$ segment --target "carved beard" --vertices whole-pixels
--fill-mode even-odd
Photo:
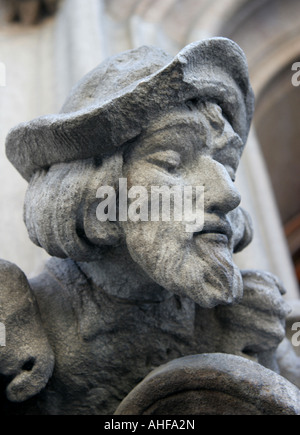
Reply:
[[[232,254],[228,244],[207,237],[195,239],[193,234],[186,233],[179,224],[171,228],[160,222],[157,226],[153,223],[146,223],[127,224],[126,239],[129,251],[134,261],[159,285],[176,294],[188,297],[204,308],[213,308],[214,306],[231,304],[241,299],[243,292],[243,284],[241,275],[237,266],[233,263]]]

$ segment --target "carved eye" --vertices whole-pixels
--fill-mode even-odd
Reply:
[[[223,109],[225,108],[221,108],[222,110],[222,115],[223,117],[230,125],[232,128],[232,118],[230,114],[228,112]]]
[[[181,158],[180,154],[174,151],[168,150],[170,151],[165,151],[159,152],[152,154],[148,160],[149,162],[158,166],[166,170],[171,173],[173,172],[180,167],[181,163]]]

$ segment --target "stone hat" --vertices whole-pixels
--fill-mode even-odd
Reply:
[[[28,182],[36,170],[49,167],[53,164],[110,155],[114,153],[116,148],[140,135],[161,114],[173,109],[191,102],[209,100],[219,104],[235,130],[246,144],[254,108],[254,97],[249,81],[247,61],[243,52],[234,42],[224,38],[212,38],[188,45],[174,59],[159,48],[145,46],[111,57],[84,77],[73,89],[60,114],[40,117],[30,122],[20,124],[10,131],[6,141],[7,158]]]

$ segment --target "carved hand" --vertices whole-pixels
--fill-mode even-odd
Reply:
[[[254,271],[242,271],[244,286],[244,297],[239,305],[228,307],[217,307],[216,311],[218,319],[227,330],[228,334],[224,341],[227,353],[239,353],[255,359],[270,368],[274,369],[274,361],[272,359],[278,346],[285,337],[285,320],[290,310],[282,296],[286,292],[277,278],[270,273]]]

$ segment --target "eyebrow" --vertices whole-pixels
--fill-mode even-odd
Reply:
[[[150,152],[149,156],[146,157],[153,161],[158,160],[167,160],[171,158],[175,159],[181,160],[181,153],[173,149],[160,149],[160,150],[152,152]]]
[[[208,148],[205,138],[201,137],[201,133],[196,131],[187,125],[186,124],[182,126],[184,127],[189,128],[188,135],[181,135],[181,132],[175,131],[175,128],[178,128],[178,125],[172,128],[168,129],[159,130],[152,133],[148,136],[141,137],[136,145],[137,149],[141,147],[145,147],[141,153],[141,156],[146,156],[150,153],[165,151],[169,149],[174,150],[180,153],[186,152],[187,147],[193,150],[203,148],[205,147]]]
[[[241,157],[242,152],[239,149],[235,148],[230,148],[231,152],[229,154],[228,150],[228,146],[225,146],[224,148],[217,150],[214,154],[213,158],[218,161],[224,166],[228,166],[232,168],[235,174],[237,170],[240,163]]]

